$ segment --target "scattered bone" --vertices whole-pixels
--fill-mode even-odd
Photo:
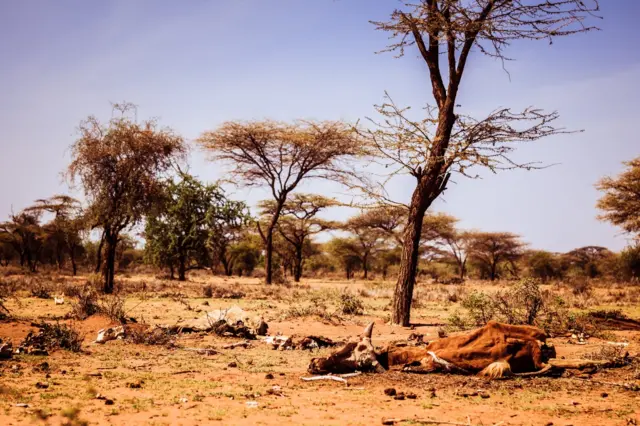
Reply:
[[[472,424],[470,422],[466,423],[462,423],[445,421],[441,421],[430,419],[420,418],[414,417],[416,418],[382,418],[382,425],[394,425],[397,423],[402,423],[406,422],[426,425],[441,425],[464,426],[468,426]]]
[[[339,376],[330,374],[330,375],[317,376],[309,377],[300,377],[304,381],[330,380],[341,382],[347,384],[346,378],[356,377],[363,373],[360,372],[355,372],[353,373],[343,374]]]
[[[59,297],[55,297],[54,295],[54,301],[55,305],[63,305],[64,303],[64,298],[63,296]]]
[[[310,350],[328,347],[332,347],[337,345],[337,343],[328,338],[320,336],[308,336],[301,339],[294,344],[295,349]]]
[[[293,349],[293,342],[291,337],[279,335],[274,336],[269,336],[263,341],[274,350],[289,350]]]
[[[109,341],[119,339],[124,339],[125,335],[125,330],[123,326],[118,326],[116,327],[111,327],[99,330],[95,343],[104,344]]]
[[[239,347],[248,348],[252,345],[251,344],[248,340],[245,340],[245,341],[228,344],[223,346],[224,349],[233,349]]]
[[[325,375],[321,376],[307,377],[308,378],[302,377],[301,379],[305,381],[310,381],[327,380],[331,380],[341,382],[347,384],[347,380],[344,379],[344,378],[332,375]]]

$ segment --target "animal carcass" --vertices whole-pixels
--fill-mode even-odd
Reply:
[[[429,372],[446,371],[467,374],[478,374],[491,378],[501,377],[507,374],[533,372],[543,369],[549,358],[555,357],[555,351],[552,346],[546,344],[546,336],[543,330],[530,326],[518,326],[499,323],[492,321],[468,334],[448,337],[436,340],[422,346],[403,346],[389,345],[379,353],[375,351],[371,342],[373,323],[368,325],[359,341],[351,342],[337,352],[326,358],[315,358],[311,360],[309,371],[314,374],[345,373],[357,370],[370,370],[383,371],[390,368],[399,367],[409,371]]]

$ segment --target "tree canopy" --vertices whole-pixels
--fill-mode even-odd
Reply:
[[[350,174],[350,168],[345,161],[363,154],[362,147],[358,142],[350,126],[341,122],[326,121],[322,122],[302,121],[287,123],[272,121],[255,121],[251,122],[226,122],[217,129],[203,133],[198,140],[199,144],[211,153],[212,159],[220,161],[231,167],[229,171],[232,182],[249,186],[268,186],[275,203],[271,218],[263,230],[258,221],[258,230],[265,245],[266,256],[265,263],[266,275],[265,280],[269,285],[272,281],[273,236],[283,207],[288,197],[303,179],[318,178],[341,180]]]
[[[161,196],[162,192],[162,176],[187,152],[182,138],[169,128],[160,128],[156,120],[148,120],[138,123],[129,116],[135,108],[130,104],[115,104],[114,115],[105,125],[92,115],[81,122],[79,128],[80,136],[71,147],[72,161],[68,168],[68,175],[73,183],[79,182],[89,203],[85,213],[91,229],[100,228],[102,232],[102,239],[106,244],[106,256],[103,271],[105,293],[113,292],[114,280],[116,246],[121,232],[139,223]]]
[[[598,217],[620,227],[626,232],[636,236],[636,238],[640,238],[640,156],[628,162],[623,163],[628,167],[625,171],[615,178],[610,177],[606,177],[600,180],[596,185],[597,189],[604,192],[604,194],[597,203],[597,207],[604,212]]]

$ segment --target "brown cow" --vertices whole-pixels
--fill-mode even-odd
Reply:
[[[446,371],[470,374],[478,373],[484,377],[495,378],[514,373],[524,373],[538,371],[546,367],[545,362],[556,355],[553,346],[546,346],[546,336],[543,330],[530,326],[518,326],[503,324],[491,321],[483,327],[468,334],[449,337],[433,341],[424,346],[415,347],[390,345],[380,352],[376,353],[371,342],[373,323],[369,324],[358,342],[351,342],[337,352],[326,358],[315,358],[311,360],[309,371],[314,374],[339,373],[368,370],[384,371],[389,368],[402,367],[407,371],[419,371],[423,372]]]

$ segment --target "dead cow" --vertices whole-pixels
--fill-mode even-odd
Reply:
[[[478,374],[491,378],[497,378],[513,373],[526,373],[539,371],[547,367],[545,363],[551,358],[555,357],[555,351],[552,346],[546,345],[546,336],[543,330],[530,326],[518,326],[499,323],[492,321],[484,326],[468,334],[438,339],[420,347],[390,345],[380,352],[376,352],[371,342],[373,323],[369,324],[358,342],[352,342],[327,358],[315,358],[311,360],[309,371],[314,374],[341,373],[370,370],[383,371],[390,368],[401,367],[409,371],[429,372],[446,371],[467,374]]]

